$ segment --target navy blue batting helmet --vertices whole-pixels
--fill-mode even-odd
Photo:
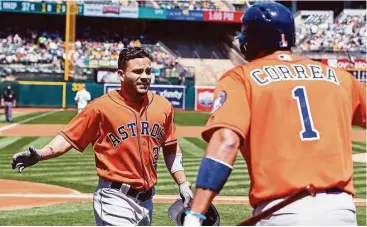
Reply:
[[[238,37],[242,54],[244,54],[245,58],[250,61],[256,58],[259,53],[264,52],[264,54],[270,54],[277,50],[290,50],[295,44],[295,27],[293,14],[284,6],[275,2],[263,2],[261,3],[257,3],[247,9],[242,16],[242,22],[241,33]]]

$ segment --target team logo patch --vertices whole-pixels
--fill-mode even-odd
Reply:
[[[214,95],[212,92],[206,91],[204,92],[200,92],[198,95],[198,100],[200,104],[201,105],[205,107],[211,107],[209,106],[213,105],[213,101]]]
[[[214,101],[213,107],[211,113],[213,113],[217,111],[224,103],[226,100],[226,92],[224,91],[220,91]]]

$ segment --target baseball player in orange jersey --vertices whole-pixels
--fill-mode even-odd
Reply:
[[[307,196],[283,208],[257,223],[259,225],[356,225],[356,210],[352,197],[355,193],[353,185],[353,171],[351,137],[351,124],[366,128],[366,88],[350,74],[342,70],[329,67],[321,63],[291,54],[290,49],[295,44],[294,19],[290,11],[277,2],[257,3],[246,10],[242,18],[242,33],[239,37],[240,49],[249,63],[234,68],[223,75],[216,84],[214,106],[202,136],[204,140],[209,142],[205,155],[202,160],[196,182],[196,190],[191,209],[186,212],[184,225],[199,225],[206,218],[204,214],[210,202],[221,190],[231,172],[239,149],[247,164],[251,183],[249,194],[250,203],[254,208],[254,216],[280,202],[310,183],[317,187],[316,197]]]
[[[18,153],[13,156],[12,167],[20,172],[26,167],[34,165],[39,161],[57,157],[73,148],[83,153],[88,144],[92,144],[95,154],[96,167],[99,181],[94,194],[94,213],[97,225],[150,225],[152,218],[154,186],[157,182],[157,164],[160,148],[162,147],[166,165],[179,187],[179,193],[186,207],[192,198],[191,185],[186,181],[182,161],[182,153],[178,146],[175,134],[174,113],[173,107],[167,99],[158,95],[148,92],[151,78],[151,62],[149,54],[145,49],[138,47],[132,47],[121,50],[118,62],[119,74],[123,82],[120,90],[112,91],[90,102],[51,142],[40,150],[30,147],[28,151]]]

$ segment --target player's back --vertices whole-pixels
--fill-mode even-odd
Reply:
[[[251,126],[247,134],[245,144],[241,150],[249,166],[252,183],[250,195],[252,204],[265,199],[286,195],[307,184],[312,183],[319,188],[329,188],[336,187],[354,194],[352,179],[353,170],[351,158],[352,154],[351,139],[351,124],[359,102],[366,97],[355,91],[355,86],[360,86],[351,75],[343,71],[326,66],[321,63],[293,55],[288,52],[275,52],[274,54],[254,61],[237,69],[242,71],[244,82],[251,111]],[[354,119],[357,124],[365,127],[365,114],[358,119]]]

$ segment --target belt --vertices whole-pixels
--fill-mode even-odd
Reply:
[[[153,188],[146,190],[136,190],[130,187],[128,191],[125,194],[129,196],[133,197],[142,202],[146,201],[150,199],[153,193]],[[120,190],[123,184],[121,183],[116,182],[112,182],[110,186],[110,188],[111,188],[115,189]]]
[[[331,188],[322,190],[317,190],[317,193],[337,193],[344,192],[344,191],[339,189],[335,187]]]

